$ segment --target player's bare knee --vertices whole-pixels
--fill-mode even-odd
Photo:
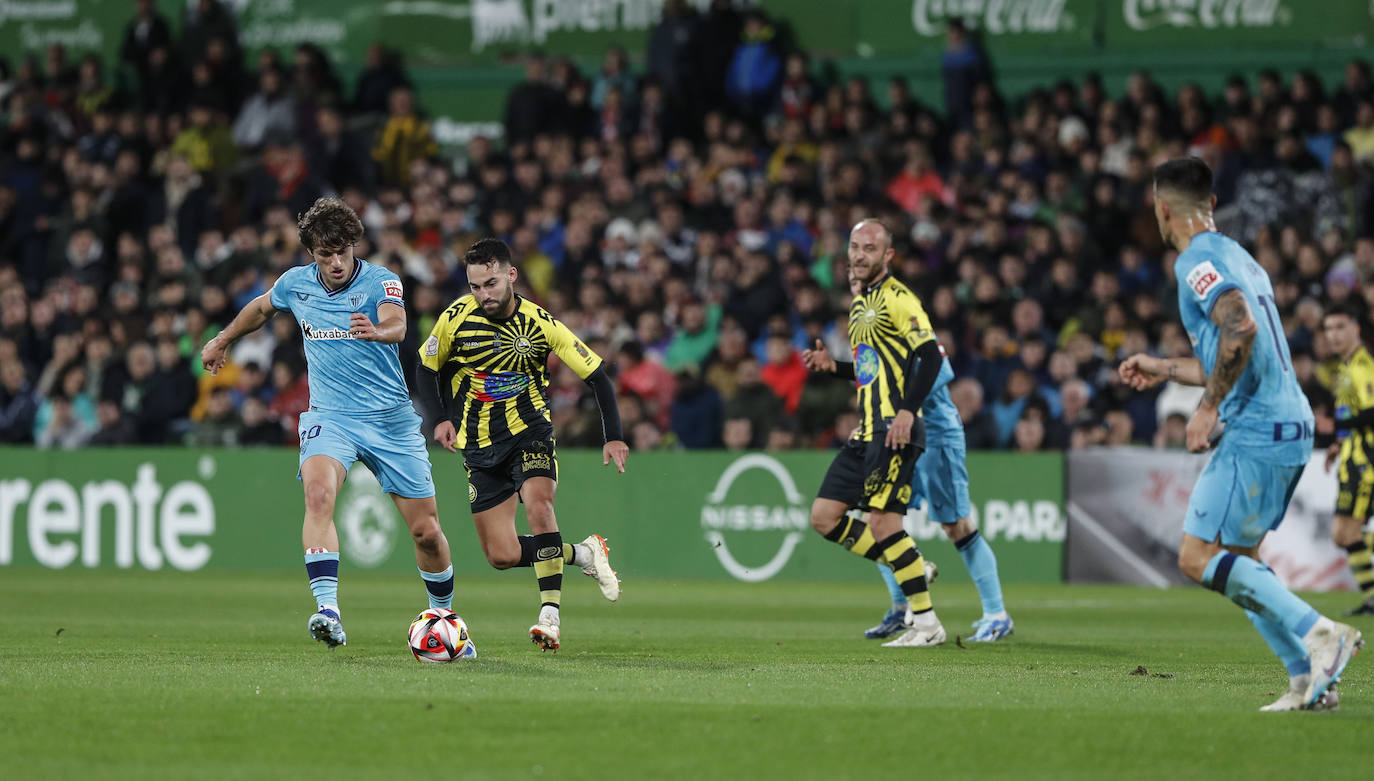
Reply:
[[[978,529],[970,517],[960,518],[955,524],[941,524],[941,528],[949,539],[956,542],[963,539]]]
[[[1197,551],[1187,550],[1181,550],[1179,554],[1178,565],[1181,571],[1191,579],[1197,582],[1202,582],[1206,568],[1211,556],[1200,555]]]
[[[417,549],[430,553],[439,553],[444,537],[436,516],[430,516],[425,522],[412,529],[412,535]]]
[[[551,532],[557,530],[556,520],[552,498],[548,499],[535,499],[526,504],[526,513],[531,532],[537,534]]]
[[[519,566],[520,560],[518,545],[514,550],[504,550],[493,548],[484,549],[484,553],[490,566],[498,570],[504,570]]]
[[[332,515],[335,504],[336,492],[328,485],[322,482],[312,482],[306,484],[304,488],[306,513],[312,515]]]
[[[1353,518],[1348,516],[1338,516],[1333,520],[1332,531],[1332,538],[1334,543],[1343,548],[1354,544],[1360,541],[1363,535],[1362,525]]]
[[[812,528],[818,533],[824,536],[832,532],[839,522],[842,516],[838,517],[832,515],[829,511],[813,506],[810,519]]]

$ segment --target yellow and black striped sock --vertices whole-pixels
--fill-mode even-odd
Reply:
[[[518,566],[532,566],[537,557],[537,552],[541,546],[535,540],[535,535],[522,535],[518,537],[522,550],[522,556]],[[563,542],[562,547],[562,555],[565,566],[575,564],[575,547],[573,543]]]
[[[560,605],[565,552],[560,532],[555,531],[532,536],[535,547],[535,556],[532,564],[536,575],[539,589],[541,606],[551,606],[557,609]]]
[[[1349,565],[1365,600],[1368,601],[1374,598],[1374,564],[1371,560],[1371,549],[1369,545],[1369,537],[1364,538],[1344,548],[1347,552]]]
[[[907,598],[911,610],[915,615],[933,610],[933,603],[930,596],[925,575],[923,557],[914,542],[905,531],[900,531],[875,544],[880,557],[887,560],[901,589]]]
[[[847,516],[842,517],[836,527],[829,533],[824,535],[826,539],[836,543],[855,554],[876,561],[882,552],[875,546],[875,539],[867,523],[860,519]]]

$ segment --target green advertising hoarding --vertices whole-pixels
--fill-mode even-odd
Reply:
[[[1101,22],[1104,48],[1115,51],[1189,49],[1215,53],[1241,48],[1276,45],[1287,47],[1359,46],[1368,42],[1371,32],[1372,8],[1368,0],[1108,0],[1102,3]]]
[[[301,567],[299,533],[303,503],[293,451],[276,449],[203,451],[173,449],[85,450],[70,452],[0,448],[0,566],[139,568],[153,570],[281,570]],[[615,474],[593,451],[561,452],[557,508],[560,526],[570,540],[597,532],[610,538],[615,566],[627,577],[735,579],[750,582],[772,579],[864,580],[875,577],[871,567],[818,536],[809,527],[809,504],[831,457],[825,452],[761,453],[690,452],[633,454],[626,475]],[[1059,582],[1064,532],[1061,455],[974,454],[969,459],[975,514],[997,553],[1005,582]],[[368,470],[356,465],[340,496],[336,516],[345,567],[409,572],[414,569],[413,550],[401,519]],[[458,572],[470,574],[487,570],[467,510],[467,485],[458,456],[433,452],[440,513]],[[912,513],[907,524],[929,557],[943,564],[942,577],[954,581],[968,579],[939,527]]]
[[[132,16],[132,3],[112,2],[108,0],[3,0],[0,4],[0,50],[13,64],[24,52],[39,55],[51,44],[63,44],[71,55],[77,56],[94,51],[102,55],[108,66],[117,61],[124,27]]]

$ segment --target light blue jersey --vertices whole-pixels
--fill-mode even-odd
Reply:
[[[1290,354],[1274,301],[1273,290],[1266,271],[1238,243],[1220,233],[1208,232],[1196,235],[1175,263],[1180,312],[1196,353],[1209,377],[1217,359],[1219,330],[1209,317],[1218,298],[1231,289],[1242,291],[1258,326],[1248,365],[1220,405],[1220,419],[1226,423],[1223,445],[1242,448],[1247,456],[1275,464],[1298,465],[1307,463],[1313,443],[1313,412],[1292,371]]]
[[[955,376],[947,358],[942,358],[941,368],[936,380],[921,409],[922,417],[925,422],[927,450],[939,447],[956,446],[963,447],[965,443],[963,424],[947,388]]]
[[[281,275],[270,292],[270,302],[277,310],[290,312],[301,329],[307,362],[311,407],[318,410],[349,413],[377,412],[411,405],[399,358],[398,345],[356,340],[349,335],[351,313],[362,313],[377,323],[379,305],[384,302],[404,306],[402,284],[393,272],[358,259],[350,281],[337,290],[329,290],[320,278],[315,264],[292,268]]]
[[[909,506],[916,507],[925,501],[928,517],[940,523],[951,524],[970,515],[969,481],[966,466],[965,436],[962,421],[952,400],[948,387],[955,375],[947,358],[942,358],[941,368],[934,384],[921,409],[926,428],[926,449],[917,461],[912,483],[913,489]]]

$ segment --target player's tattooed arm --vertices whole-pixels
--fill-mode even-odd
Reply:
[[[1257,324],[1243,294],[1236,288],[1221,294],[1212,309],[1211,319],[1219,328],[1217,357],[1212,371],[1207,380],[1201,405],[1213,409],[1217,408],[1247,367],[1257,331]]]

